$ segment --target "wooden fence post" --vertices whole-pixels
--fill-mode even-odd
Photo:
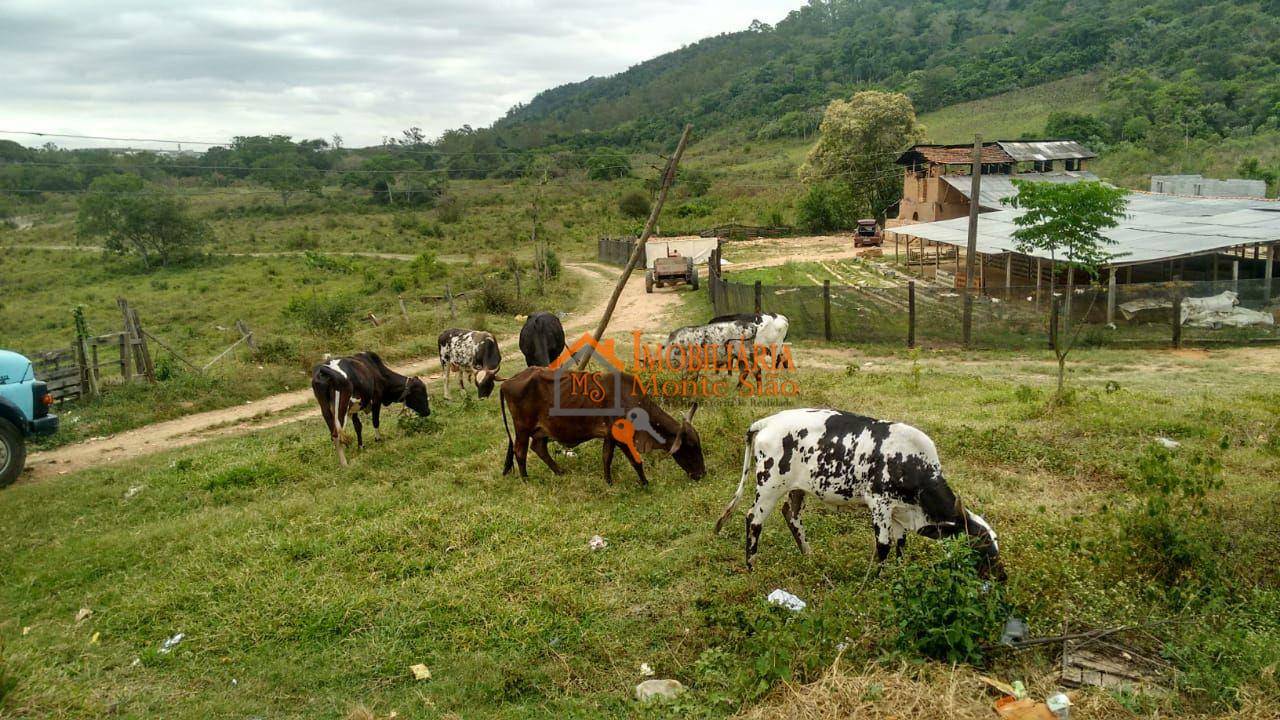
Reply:
[[[246,344],[251,350],[256,352],[258,348],[254,334],[243,320],[238,319],[235,324],[236,329],[238,330],[245,339]]]
[[[446,297],[449,307],[450,319],[456,319],[454,299],[451,289],[451,282],[446,281]]]
[[[1181,348],[1182,340],[1182,329],[1181,312],[1183,299],[1180,293],[1174,299],[1172,311],[1172,344],[1175,349]]]
[[[402,296],[398,296],[398,302],[400,311],[401,309],[402,316],[405,321],[409,321],[409,317],[405,303]]]
[[[1117,302],[1117,270],[1114,266],[1109,270],[1107,295],[1106,316],[1106,320],[1107,324],[1113,324]]]
[[[908,281],[908,319],[909,323],[908,327],[907,348],[915,348],[916,344],[916,285],[914,281]]]
[[[762,311],[762,283],[760,280],[756,280],[754,284],[754,310],[756,314],[760,314]]]
[[[831,287],[829,279],[824,279],[823,284],[823,297],[824,337],[829,343],[832,339],[831,320]]]
[[[1263,300],[1264,304],[1269,303],[1272,296],[1273,265],[1275,260],[1276,252],[1280,245],[1273,243],[1268,245],[1266,263],[1264,271],[1264,281],[1263,285],[1264,289]]]

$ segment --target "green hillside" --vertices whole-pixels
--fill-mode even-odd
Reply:
[[[1066,112],[1085,113],[1096,107],[1101,98],[1101,83],[1096,76],[1090,75],[1063,79],[1035,87],[1017,90],[983,99],[960,103],[921,115],[919,119],[926,129],[928,141],[938,143],[958,143],[971,142],[975,134],[981,134],[987,139],[1015,139],[1024,135],[1042,135],[1052,112]]]

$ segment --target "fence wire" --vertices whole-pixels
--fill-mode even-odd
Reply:
[[[1074,287],[1069,296],[1065,287],[1034,286],[1003,288],[972,296],[971,347],[997,349],[1030,349],[1047,347],[1048,328],[1054,300],[1058,300],[1064,328],[1078,334],[1081,346],[1124,346],[1133,344],[1206,343],[1242,343],[1280,341],[1277,323],[1280,318],[1280,281],[1252,280],[1201,282],[1171,282],[1117,285],[1114,300],[1105,286]],[[828,302],[823,286],[759,286],[759,306],[762,311],[782,313],[790,320],[790,338],[827,338],[839,342],[906,345],[911,329],[911,292],[908,286],[884,288],[830,285]],[[920,283],[915,285],[915,344],[924,348],[963,345],[964,297],[959,290]],[[756,285],[714,278],[708,284],[716,314],[747,313],[756,311]],[[1179,308],[1180,323],[1174,323],[1175,306]]]

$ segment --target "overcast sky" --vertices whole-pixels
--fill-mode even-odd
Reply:
[[[222,141],[234,135],[285,133],[297,138],[342,135],[348,146],[373,144],[414,124],[433,136],[450,127],[489,125],[514,104],[530,100],[537,92],[567,82],[617,73],[636,63],[710,35],[744,29],[754,19],[774,24],[802,0],[525,0],[456,0],[360,2],[263,0],[179,2],[168,0],[0,0],[0,130],[31,130],[93,135]],[[151,145],[52,139],[62,146]],[[28,136],[0,135],[35,146],[47,140]]]

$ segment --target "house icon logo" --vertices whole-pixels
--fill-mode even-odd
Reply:
[[[554,373],[554,403],[548,414],[563,416],[604,416],[621,417],[627,413],[622,406],[622,377],[624,365],[615,352],[615,341],[611,339],[598,342],[586,332],[548,366]],[[612,383],[612,404],[608,407],[562,407],[561,400],[564,394],[562,389],[567,374],[571,394],[581,393],[587,395],[597,392],[604,394],[605,382]],[[581,366],[593,356],[599,359],[606,371],[598,373],[577,372],[570,369]]]

